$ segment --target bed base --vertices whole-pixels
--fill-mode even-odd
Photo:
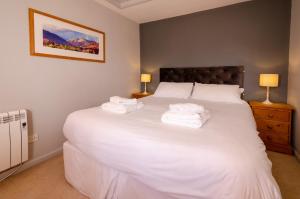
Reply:
[[[65,142],[63,146],[65,175],[67,181],[76,189],[83,194],[87,196],[91,199],[160,199],[171,199],[171,198],[157,191],[152,189],[136,180],[131,176],[104,165],[87,156],[69,142]]]

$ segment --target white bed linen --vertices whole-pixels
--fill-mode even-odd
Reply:
[[[257,134],[255,123],[250,109],[246,102],[242,104],[221,103],[192,100],[186,100],[171,98],[162,98],[149,97],[141,99],[145,105],[141,110],[123,115],[118,115],[102,111],[99,107],[78,111],[69,115],[64,126],[64,133],[69,142],[91,158],[111,168],[127,174],[155,190],[164,194],[169,197],[191,199],[197,198],[236,199],[277,199],[281,198],[279,189],[271,173],[271,164],[265,152],[265,147]],[[198,103],[205,106],[211,113],[211,118],[202,128],[196,129],[175,126],[161,123],[160,119],[162,114],[167,110],[169,104],[184,102]]]

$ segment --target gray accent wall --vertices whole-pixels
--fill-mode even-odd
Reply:
[[[146,23],[140,25],[141,53],[141,72],[144,72],[153,74],[153,81],[149,85],[149,90],[155,90],[159,82],[159,67],[181,67],[237,65],[245,65],[245,99],[264,100],[266,91],[265,88],[259,87],[259,73],[280,73],[280,84],[279,88],[271,89],[271,100],[278,102],[286,102],[287,98],[287,89],[289,50],[290,16],[291,8],[291,2],[288,0],[255,0],[229,6],[172,18]]]
[[[139,25],[121,16],[91,0],[1,0],[0,5],[1,46],[0,51],[0,112],[4,112],[24,108],[29,110],[32,126],[30,134],[35,133],[39,135],[39,141],[30,144],[30,160],[27,165],[31,162],[37,162],[62,149],[62,144],[65,140],[62,130],[67,115],[74,111],[91,107],[98,106],[113,95],[130,96],[130,93],[139,89],[140,60]],[[30,56],[29,51],[29,35],[28,12],[29,7],[76,22],[89,27],[106,32],[106,63],[100,63]]]
[[[295,110],[294,119],[293,137],[294,145],[296,151],[296,155],[300,158],[300,117],[299,113],[300,109],[300,0],[292,0],[292,13],[291,26],[290,49],[290,58],[289,73],[288,96],[288,103],[294,106]]]

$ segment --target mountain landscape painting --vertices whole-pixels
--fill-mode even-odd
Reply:
[[[105,32],[62,18],[30,8],[29,9],[29,20],[30,42],[30,55],[35,56],[73,60],[87,61],[94,62],[105,63]]]
[[[46,47],[56,48],[61,49],[74,51],[93,54],[99,54],[99,40],[97,37],[71,30],[54,26],[52,25],[47,24],[43,25],[43,45]]]

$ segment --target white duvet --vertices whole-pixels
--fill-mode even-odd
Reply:
[[[64,126],[64,133],[69,142],[81,151],[97,161],[121,172],[126,173],[144,184],[171,197],[184,199],[280,199],[281,195],[278,187],[271,173],[271,164],[265,152],[265,147],[257,134],[255,122],[250,109],[246,102],[241,104],[216,103],[194,100],[184,100],[169,98],[146,97],[142,99],[145,105],[141,110],[122,115],[105,112],[98,107],[75,112],[69,115]],[[202,128],[194,129],[165,124],[161,122],[161,116],[168,108],[168,104],[184,102],[199,103],[210,111],[211,117]]]

